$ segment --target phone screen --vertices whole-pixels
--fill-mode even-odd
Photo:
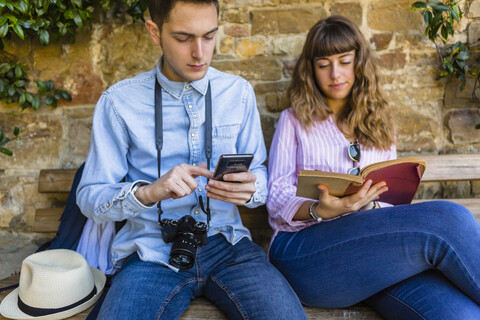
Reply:
[[[223,177],[225,174],[232,173],[244,172],[248,171],[250,165],[253,159],[253,154],[225,154],[220,156],[219,160],[215,169],[213,179],[223,181]]]

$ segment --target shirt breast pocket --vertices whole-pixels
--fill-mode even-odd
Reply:
[[[240,128],[240,124],[229,124],[227,125],[215,126],[212,128],[213,152],[213,160],[216,164],[221,154],[233,154],[237,153],[236,146],[237,139]]]

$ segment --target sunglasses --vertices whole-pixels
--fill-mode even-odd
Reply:
[[[349,144],[347,151],[348,151],[348,155],[350,158],[354,163],[358,163],[360,160],[360,145],[358,141],[354,141]],[[357,175],[361,174],[360,173],[360,169],[359,165],[354,167],[348,171],[348,174]]]

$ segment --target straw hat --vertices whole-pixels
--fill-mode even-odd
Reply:
[[[5,317],[15,319],[62,319],[67,318],[87,309],[95,303],[101,295],[105,285],[106,279],[105,275],[97,269],[89,266],[83,256],[75,251],[63,249],[54,249],[32,254],[23,261],[20,274],[19,287],[13,291],[1,302],[0,313]]]

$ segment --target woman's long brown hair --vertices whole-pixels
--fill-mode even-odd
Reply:
[[[353,22],[342,16],[335,15],[319,21],[309,32],[301,54],[296,63],[289,88],[287,92],[289,100],[295,115],[299,121],[307,127],[311,127],[315,120],[325,120],[332,112],[328,106],[326,98],[317,84],[314,69],[315,58],[333,55],[355,50],[355,61],[354,65],[355,81],[344,112],[338,116],[337,123],[345,122],[353,131],[355,138],[366,147],[375,147],[381,149],[389,149],[394,142],[394,133],[392,120],[387,113],[387,102],[382,95],[377,74],[377,63],[366,40],[358,28]]]

